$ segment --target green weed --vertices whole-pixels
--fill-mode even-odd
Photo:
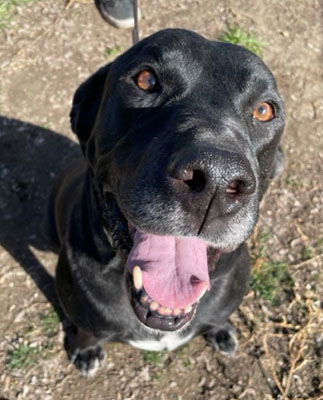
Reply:
[[[294,176],[289,176],[291,175],[287,176],[285,180],[286,184],[287,185],[292,188],[298,188],[302,187],[302,183],[301,180]]]
[[[122,46],[116,45],[116,46],[109,48],[108,48],[104,51],[104,55],[108,58],[112,57],[116,57],[118,55],[124,50]]]
[[[287,269],[287,264],[281,262],[273,261],[266,259],[261,262],[261,264],[253,271],[251,279],[251,285],[252,289],[256,291],[260,297],[270,302],[274,306],[279,304],[280,296],[284,290],[290,290],[294,287],[294,283]]]
[[[152,380],[159,382],[161,382],[165,381],[167,375],[166,375],[165,371],[159,371],[155,373],[152,376]]]
[[[2,29],[6,28],[11,21],[12,19],[13,14],[17,6],[33,1],[35,0],[0,0],[0,29]]]
[[[180,348],[176,351],[177,357],[182,359],[182,361],[186,367],[190,366],[191,364],[191,362],[189,358],[190,354],[189,346],[185,346]]]
[[[19,346],[7,352],[7,356],[6,363],[8,369],[12,370],[17,369],[24,370],[36,364],[40,356],[41,352],[41,347],[32,347],[26,344],[20,344]]]
[[[245,30],[235,26],[229,26],[225,32],[218,38],[218,40],[235,44],[242,46],[253,52],[258,55],[261,55],[264,47],[265,47],[265,43],[259,38],[246,31]]]
[[[59,325],[60,321],[59,315],[56,313],[54,309],[49,309],[46,313],[40,314],[40,320],[42,328],[46,334],[50,337],[56,335],[59,329]]]
[[[257,264],[267,257],[268,247],[268,242],[269,240],[272,236],[272,234],[266,231],[262,232],[259,232],[253,237],[251,246],[252,250],[252,254],[251,256],[253,263],[253,264]]]
[[[160,364],[163,360],[165,356],[165,353],[163,352],[147,351],[143,351],[143,356],[144,360],[146,363],[155,364],[155,365]]]
[[[307,246],[303,248],[302,253],[302,259],[306,261],[306,260],[310,260],[311,258],[315,257],[315,252],[313,248],[308,246]]]
[[[323,251],[323,238],[318,240],[317,240],[315,244],[314,245],[314,246],[316,250],[317,254],[321,254]]]

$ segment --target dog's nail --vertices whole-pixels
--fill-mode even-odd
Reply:
[[[137,291],[141,290],[143,286],[143,283],[142,272],[139,266],[135,266],[133,269],[133,278],[134,286]]]
[[[159,304],[157,302],[153,301],[152,301],[149,307],[151,311],[155,311],[159,308]]]

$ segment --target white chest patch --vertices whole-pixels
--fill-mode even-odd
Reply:
[[[192,332],[190,335],[184,337],[179,334],[174,332],[175,333],[167,333],[162,336],[159,340],[145,340],[129,341],[128,343],[134,347],[139,348],[143,350],[154,351],[160,351],[165,350],[172,351],[178,347],[183,345],[189,341],[193,336]]]

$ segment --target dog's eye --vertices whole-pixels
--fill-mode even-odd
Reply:
[[[253,112],[253,117],[262,122],[266,122],[269,121],[274,118],[274,109],[269,103],[263,102],[257,105]]]
[[[143,90],[147,91],[151,91],[152,90],[156,87],[157,83],[157,79],[154,73],[148,70],[142,70],[137,75],[135,79],[136,86]]]

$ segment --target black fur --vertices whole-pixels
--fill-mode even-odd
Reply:
[[[159,32],[143,40],[84,82],[76,92],[71,113],[72,128],[78,137],[85,157],[63,173],[52,194],[50,215],[56,215],[52,235],[60,252],[57,270],[57,292],[66,315],[79,329],[79,335],[71,352],[76,365],[86,374],[90,373],[95,362],[103,359],[101,341],[159,340],[164,333],[148,328],[139,321],[132,308],[126,284],[125,259],[131,245],[128,230],[128,222],[146,232],[179,236],[197,236],[210,243],[209,259],[212,287],[199,303],[194,317],[179,333],[183,336],[204,334],[218,350],[233,354],[235,346],[234,330],[227,319],[239,305],[248,287],[250,268],[248,249],[244,243],[257,222],[259,203],[271,180],[280,168],[282,156],[278,147],[284,124],[283,106],[272,74],[259,58],[247,50],[232,44],[210,41],[190,31],[175,29]],[[159,84],[150,92],[136,87],[135,78],[141,69],[155,72]],[[253,110],[260,102],[269,102],[275,109],[275,118],[267,122],[261,122],[252,117]],[[243,188],[238,196],[226,196],[226,189],[232,181],[243,181]],[[176,175],[188,169],[200,172],[187,183]],[[212,247],[222,252],[219,260],[212,256]]]

